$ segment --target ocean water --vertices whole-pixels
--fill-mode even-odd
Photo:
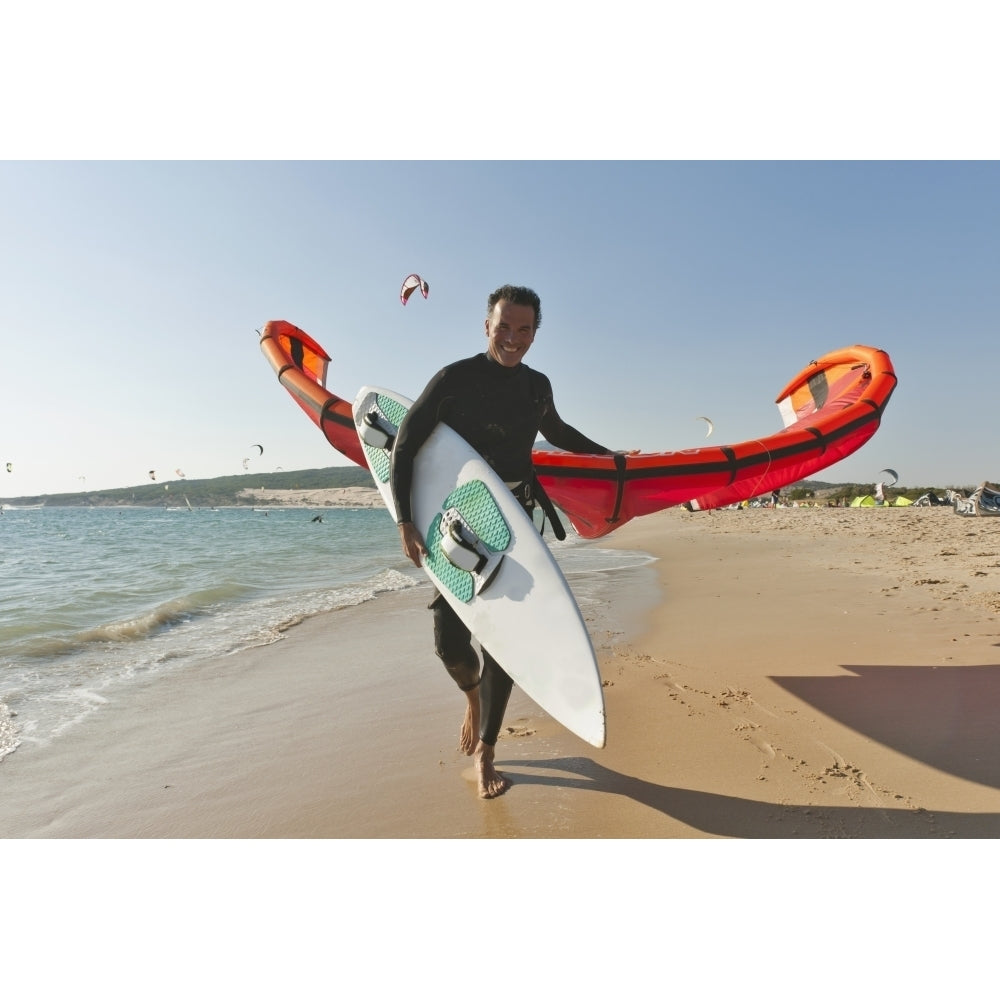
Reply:
[[[425,575],[401,555],[396,528],[383,509],[306,509],[45,507],[4,509],[0,519],[0,758],[18,748],[49,743],[116,695],[123,686],[184,668],[199,661],[278,641],[287,629],[310,616],[371,601],[384,594],[427,583]],[[611,588],[607,571],[640,566],[651,561],[644,553],[606,549],[570,535],[566,542],[549,542],[584,611]]]

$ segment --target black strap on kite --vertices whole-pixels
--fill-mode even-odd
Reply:
[[[618,521],[624,493],[626,465],[626,456],[621,452],[615,452],[613,455],[614,462],[617,473],[617,489],[615,503],[613,511],[610,517],[606,519],[608,523],[614,524]]]

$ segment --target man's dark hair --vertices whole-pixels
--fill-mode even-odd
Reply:
[[[500,301],[506,301],[513,304],[533,307],[535,315],[535,331],[541,324],[541,307],[540,298],[536,292],[524,286],[516,286],[508,284],[500,287],[490,294],[488,300],[487,319],[491,314],[496,304]]]

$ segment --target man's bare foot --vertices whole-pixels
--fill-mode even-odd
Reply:
[[[511,781],[498,772],[494,766],[495,748],[479,741],[475,753],[475,763],[479,779],[479,796],[488,799],[500,796],[511,786]]]
[[[468,702],[464,718],[460,730],[460,740],[459,749],[465,754],[471,756],[474,752],[479,739],[480,705],[478,686],[466,692]]]

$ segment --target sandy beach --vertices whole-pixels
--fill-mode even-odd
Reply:
[[[335,488],[298,490],[258,489],[250,488],[242,490],[240,495],[260,504],[279,507],[341,507],[362,508],[385,507],[378,489],[371,487],[356,486]]]
[[[1000,738],[994,717],[1000,701],[1000,519],[958,517],[948,508],[799,508],[691,513],[674,508],[631,523],[598,544],[645,550],[658,559],[646,569],[624,571],[607,605],[588,617],[605,684],[609,744],[598,751],[564,730],[515,689],[497,751],[498,765],[514,784],[500,800],[479,800],[470,761],[455,749],[463,702],[433,655],[424,586],[307,620],[276,642],[136,687],[46,747],[23,747],[0,763],[0,836],[7,838],[991,838],[1000,836]]]

